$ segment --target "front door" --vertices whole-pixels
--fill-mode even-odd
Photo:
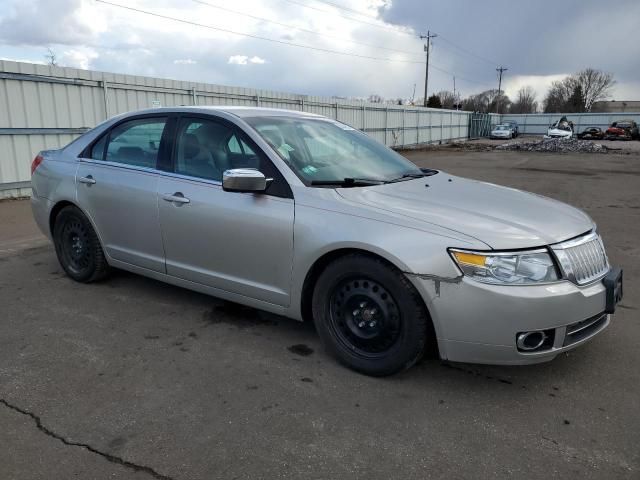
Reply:
[[[76,175],[76,188],[78,204],[92,220],[100,237],[104,250],[113,259],[158,272],[165,272],[164,253],[158,215],[157,194],[158,174],[156,167],[163,148],[163,134],[167,121],[167,117],[142,117],[118,124],[97,141],[80,159]]]
[[[160,177],[158,185],[158,201],[165,253],[167,273],[173,276],[281,306],[287,306],[289,302],[293,249],[294,202],[288,185],[268,159],[253,143],[232,125],[209,118],[183,117],[178,121],[173,160],[173,173]],[[265,193],[224,192],[221,183],[223,170],[241,167],[259,168],[266,176],[274,179]]]

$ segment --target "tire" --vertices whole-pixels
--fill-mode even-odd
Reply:
[[[347,367],[364,374],[374,376],[386,376],[408,369],[422,357],[430,330],[430,318],[419,295],[411,283],[401,272],[380,259],[362,254],[349,254],[329,264],[319,277],[313,293],[312,310],[315,325],[325,349]]]
[[[91,224],[84,214],[76,206],[67,206],[60,211],[55,219],[53,237],[56,253],[60,264],[68,276],[77,282],[88,283],[97,281],[106,277],[109,272],[109,267],[98,238]]]

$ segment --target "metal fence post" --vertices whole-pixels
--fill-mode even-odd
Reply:
[[[338,120],[339,116],[339,106],[338,102],[335,102],[335,120]]]
[[[192,90],[192,95],[193,105],[196,106],[198,105],[197,100],[197,95],[195,87],[193,87]]]
[[[385,107],[385,112],[384,131],[384,144],[387,145],[388,145],[388,107]]]
[[[260,107],[260,98],[259,94],[256,94],[255,96],[256,106],[259,107]]]
[[[406,117],[406,110],[403,105],[402,110],[402,146],[406,145],[406,136],[405,131],[406,131],[405,127]]]
[[[366,107],[363,103],[362,110],[362,130],[363,132],[366,131]]]
[[[105,120],[109,118],[110,118],[109,111],[108,91],[107,82],[103,80],[102,82],[103,92],[104,107],[105,113]]]
[[[301,111],[305,111],[305,107],[304,98],[300,98]]]

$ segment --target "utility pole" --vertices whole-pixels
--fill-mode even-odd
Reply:
[[[455,104],[455,110],[458,110],[458,104],[456,94],[456,87],[455,74],[453,77],[453,96]]]
[[[496,105],[496,107],[498,111],[495,113],[499,113],[500,100],[501,94],[501,87],[503,72],[507,71],[509,69],[502,66],[496,69],[497,72],[499,72],[499,82],[498,95]]]
[[[427,107],[427,103],[428,95],[427,97],[428,87],[429,64],[430,44],[430,39],[437,37],[437,34],[431,34],[429,30],[426,36],[420,34],[420,39],[427,39],[427,43],[424,47],[426,54],[426,63],[425,76],[424,99],[424,107]]]

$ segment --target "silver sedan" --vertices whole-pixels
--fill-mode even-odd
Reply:
[[[40,227],[53,241],[60,264],[70,277],[82,283],[102,280],[114,267],[299,320],[312,319],[326,348],[343,364],[369,375],[388,375],[412,366],[430,346],[446,360],[502,364],[523,364],[545,361],[586,341],[605,329],[622,294],[622,270],[610,266],[594,222],[584,213],[560,202],[516,190],[452,176],[442,171],[420,169],[400,155],[341,122],[308,113],[241,107],[184,107],[147,110],[118,116],[101,124],[62,149],[41,152],[32,163],[33,214]]]

